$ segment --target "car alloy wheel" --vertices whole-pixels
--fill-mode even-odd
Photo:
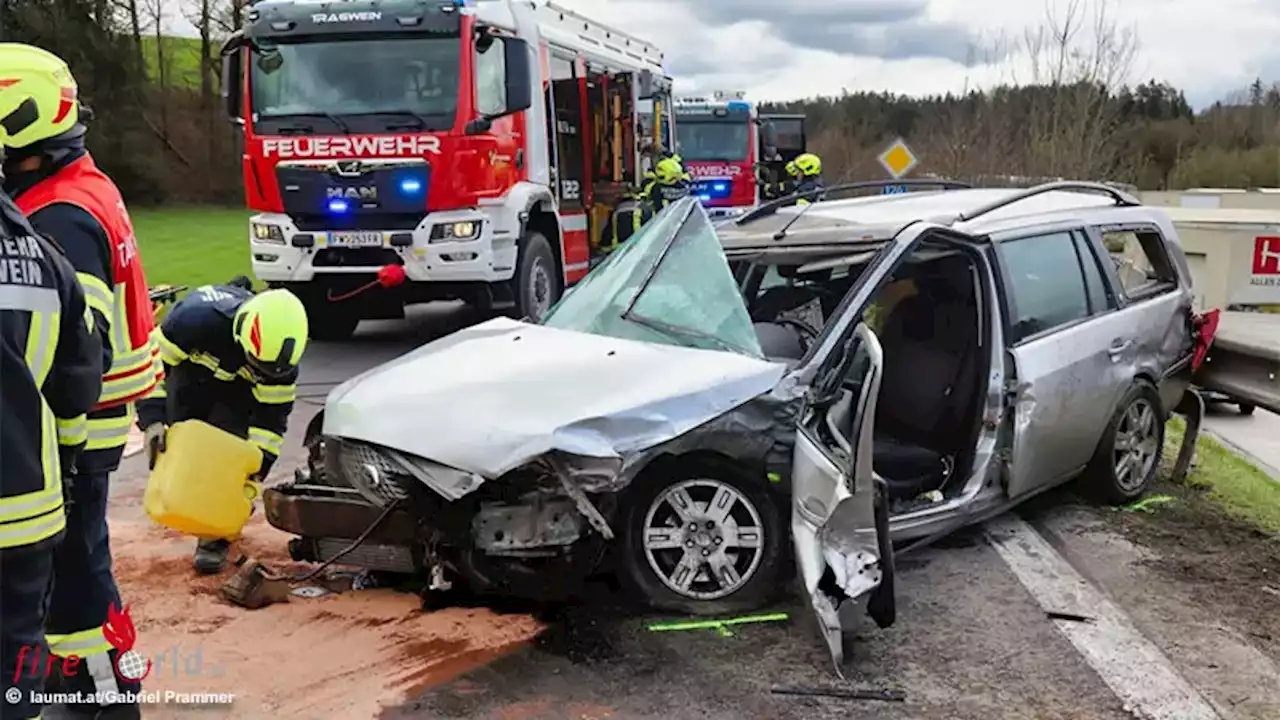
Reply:
[[[744,494],[727,483],[713,479],[690,479],[672,485],[657,495],[651,504],[644,519],[642,545],[648,564],[662,584],[681,597],[703,601],[723,598],[742,588],[759,569],[765,548],[765,531],[760,512]]]
[[[1158,414],[1148,399],[1138,397],[1127,407],[1117,425],[1113,453],[1113,467],[1115,482],[1125,492],[1136,492],[1146,481],[1154,464],[1159,461],[1160,439],[1157,426]]]

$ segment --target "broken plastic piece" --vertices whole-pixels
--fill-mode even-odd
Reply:
[[[771,693],[777,695],[788,695],[808,697],[827,697],[860,700],[873,700],[889,702],[905,702],[905,693],[899,690],[885,689],[875,689],[871,690],[850,688],[810,688],[788,687],[775,687],[771,689]]]
[[[273,603],[288,601],[290,593],[288,579],[271,572],[262,563],[241,555],[236,561],[237,571],[221,585],[220,592],[223,598],[236,605],[250,609],[257,609]]]
[[[1046,615],[1049,619],[1069,621],[1072,622],[1091,623],[1095,622],[1094,618],[1088,616],[1072,613],[1053,611],[1047,611]]]
[[[1155,506],[1176,501],[1176,498],[1166,495],[1158,495],[1144,498],[1140,500],[1121,507],[1121,510],[1128,512],[1138,512],[1153,513]]]
[[[730,637],[734,634],[729,630],[728,626],[752,623],[775,622],[789,621],[789,613],[782,612],[767,614],[747,616],[717,620],[692,621],[650,624],[647,629],[652,632],[714,629],[723,637]]]

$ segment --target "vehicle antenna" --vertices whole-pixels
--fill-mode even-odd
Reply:
[[[815,204],[820,200],[825,191],[811,191],[808,193],[802,194],[802,196],[816,192],[817,196],[810,202],[799,212],[784,226],[773,235],[773,241],[780,241],[784,239],[790,227],[797,221]]]

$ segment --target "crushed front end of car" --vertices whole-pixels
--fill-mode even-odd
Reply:
[[[269,523],[297,537],[290,545],[294,558],[400,573],[426,572],[434,589],[446,589],[459,578],[473,591],[542,599],[561,598],[598,566],[617,531],[614,520],[620,495],[657,449],[684,441],[702,427],[722,427],[724,417],[775,388],[786,367],[764,360],[713,230],[696,202],[670,206],[572,290],[540,325],[499,318],[457,332],[345,382],[330,393],[322,417],[309,432],[310,467],[290,482],[263,493]],[[698,263],[704,257],[717,259],[720,273],[711,280]]]

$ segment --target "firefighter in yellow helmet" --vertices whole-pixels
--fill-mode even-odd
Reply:
[[[4,191],[0,190],[0,519],[0,669],[7,697],[3,716],[25,719],[40,716],[39,693],[44,689],[48,652],[45,630],[48,592],[54,575],[56,545],[65,538],[68,512],[64,497],[64,469],[72,464],[81,445],[59,442],[84,433],[85,414],[98,399],[102,382],[102,347],[91,327],[85,299],[71,266],[56,244],[38,234]],[[4,181],[3,164],[7,126],[0,121],[0,183]]]
[[[814,191],[821,191],[824,187],[821,158],[814,153],[803,153],[785,165],[786,178],[774,185],[765,187],[765,195],[767,199],[775,199],[803,193],[814,193],[808,197],[795,200],[795,205],[806,205],[815,200],[820,199],[821,194]]]
[[[166,315],[157,335],[167,372],[165,386],[137,406],[150,465],[164,449],[167,426],[180,421],[197,419],[249,440],[262,451],[263,459],[256,479],[264,479],[281,451],[296,393],[297,376],[308,338],[308,320],[302,302],[287,289],[273,289],[256,294],[239,283],[198,287],[172,306]],[[203,574],[219,573],[225,566],[231,538],[198,541],[193,564]]]
[[[106,518],[109,475],[118,468],[128,436],[134,403],[158,386],[163,372],[153,334],[153,314],[131,222],[119,190],[97,167],[83,144],[87,130],[75,80],[64,60],[42,49],[21,43],[0,43],[0,123],[3,127],[5,189],[38,232],[57,242],[74,268],[102,346],[103,375],[100,394],[83,428],[62,435],[65,446],[85,445],[74,465],[67,468],[68,486],[67,540],[60,545],[55,555],[55,585],[50,597],[47,624],[48,638],[53,654],[85,658],[85,667],[102,665],[118,653],[104,638],[102,626],[111,605],[122,606],[113,576]],[[73,677],[54,677],[50,683],[58,691],[137,693],[141,685],[106,672],[83,672]],[[136,704],[111,706],[113,716],[137,715]],[[99,712],[96,702],[87,708]]]
[[[692,187],[691,177],[685,170],[679,155],[664,154],[645,175],[647,182],[637,196],[621,203],[611,217],[610,228],[611,241],[606,250],[611,251],[635,233],[640,227],[668,205],[688,195]]]

